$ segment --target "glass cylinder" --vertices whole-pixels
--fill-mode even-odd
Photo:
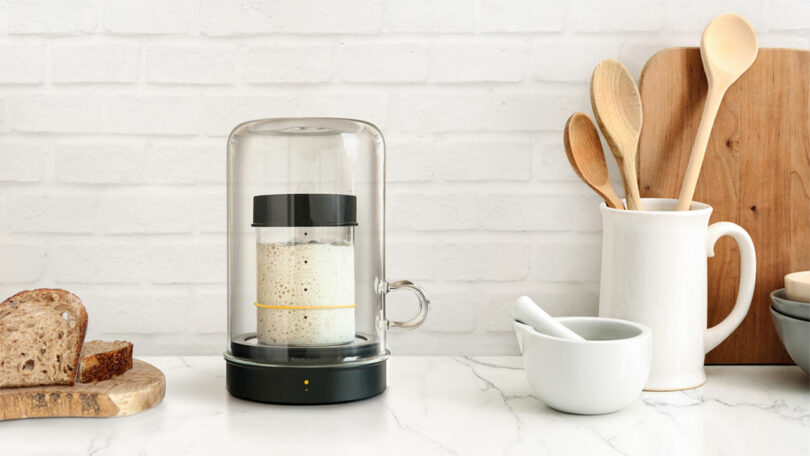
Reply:
[[[384,274],[384,223],[385,151],[382,133],[371,124],[357,120],[325,118],[259,120],[243,123],[233,130],[228,141],[228,346],[225,354],[228,389],[234,395],[252,400],[286,403],[326,403],[360,399],[377,394],[385,390],[386,332],[389,327],[415,328],[423,322],[430,304],[422,289],[409,281],[387,282]],[[385,295],[395,289],[408,289],[419,299],[419,313],[408,321],[391,321],[386,318]]]

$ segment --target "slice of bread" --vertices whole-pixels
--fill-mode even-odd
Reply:
[[[123,373],[132,368],[132,351],[133,347],[132,343],[124,341],[105,341],[93,340],[85,343],[82,350],[80,362],[78,381],[81,383],[87,383],[107,380],[115,376]]]
[[[81,352],[87,325],[87,313],[80,299],[72,293],[59,289],[37,289],[23,291],[9,298],[0,304],[0,387],[34,386],[41,385],[73,385],[78,371],[79,356]]]

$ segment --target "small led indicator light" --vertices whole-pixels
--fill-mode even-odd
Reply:
[[[305,379],[304,382],[305,385],[308,385],[309,384],[309,380],[307,379]]]

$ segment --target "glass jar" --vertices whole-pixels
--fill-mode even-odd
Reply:
[[[323,194],[277,194],[254,196],[253,222],[257,236],[256,252],[257,270],[257,336],[259,344],[324,345],[351,343],[355,337],[355,313],[354,252],[353,237],[356,220],[356,197],[351,195]]]
[[[390,353],[385,343],[388,327],[416,328],[424,321],[430,304],[422,289],[409,281],[387,282],[384,269],[384,185],[385,153],[383,135],[371,124],[357,120],[325,118],[259,120],[243,123],[233,130],[228,141],[228,346],[225,354],[227,389],[236,396],[257,401],[298,404],[341,402],[360,399],[381,393],[386,387],[386,361]],[[413,291],[419,302],[419,313],[408,321],[389,321],[385,314],[385,294],[398,288]]]

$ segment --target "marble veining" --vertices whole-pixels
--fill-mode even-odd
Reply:
[[[534,455],[810,455],[810,384],[806,375],[794,366],[709,366],[707,383],[700,388],[681,392],[644,393],[631,407],[611,415],[579,416],[555,412],[533,397],[524,376],[520,357],[394,357],[390,360],[388,390],[383,395],[364,401],[340,405],[295,407],[252,403],[228,396],[224,386],[224,360],[219,357],[144,357],[167,375],[167,397],[159,407],[132,417],[97,419],[53,419],[19,420],[0,423],[0,455],[48,454],[105,455],[305,454]]]

